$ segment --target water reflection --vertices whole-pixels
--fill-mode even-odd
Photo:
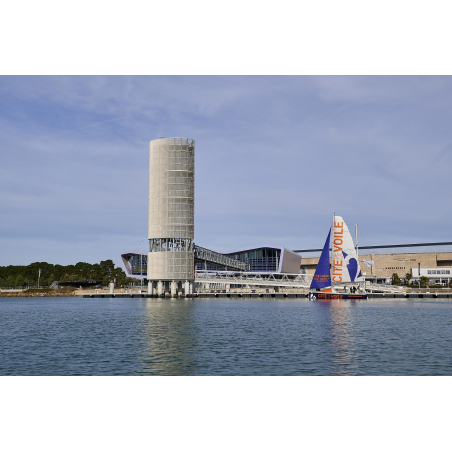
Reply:
[[[0,337],[2,341],[0,375],[299,375],[452,375],[452,348],[451,344],[452,300],[391,300],[313,302],[306,299],[286,300],[203,299],[199,300],[107,299],[55,298],[44,299],[28,298],[0,299]]]
[[[322,346],[326,348],[324,355],[326,368],[326,374],[331,375],[355,375],[357,370],[356,365],[353,360],[355,350],[354,321],[356,302],[352,301],[335,300],[330,302],[313,302],[316,306],[317,335],[321,335]]]
[[[362,302],[335,300],[331,302],[314,302],[306,300],[275,300],[271,301],[247,300],[161,300],[147,299],[140,307],[141,311],[135,318],[139,327],[139,344],[135,343],[134,357],[139,363],[135,374],[148,375],[381,375],[450,374],[452,363],[449,353],[452,304],[448,304],[442,308],[386,301]]]
[[[331,331],[333,342],[332,340],[333,349],[331,374],[338,375],[352,375],[356,374],[356,366],[353,361],[355,349],[354,324],[355,309],[356,301],[348,301],[336,300],[331,303],[332,316]]]
[[[191,300],[147,299],[144,306],[145,313],[142,324],[143,345],[138,356],[141,367],[136,373],[143,375],[176,375],[219,374],[279,374],[356,375],[357,368],[354,358],[355,350],[354,321],[356,302],[337,300],[330,302],[313,302],[315,315],[312,324],[302,317],[307,314],[304,308],[297,324],[289,314],[290,304],[279,310],[265,309],[265,305],[258,302],[240,303],[232,307],[226,302],[198,302]],[[299,358],[291,352],[295,344],[292,335],[297,330],[301,341],[299,350],[310,350],[304,357],[301,368],[292,367]],[[314,326],[315,344],[309,341],[309,325]],[[236,367],[234,372],[228,366]]]
[[[192,375],[195,371],[193,355],[197,345],[196,332],[192,325],[193,309],[193,300],[177,300],[165,299],[159,300],[147,299],[145,307],[145,316],[143,320],[143,347],[139,357],[142,367],[137,373],[143,375]]]

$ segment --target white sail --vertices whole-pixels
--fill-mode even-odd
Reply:
[[[332,251],[332,273],[331,275],[333,284],[338,283],[362,282],[364,279],[360,267],[353,241],[347,226],[341,216],[335,216],[333,223],[333,233],[331,241]]]

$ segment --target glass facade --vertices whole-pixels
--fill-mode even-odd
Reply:
[[[248,264],[250,269],[249,271],[260,272],[276,272],[279,268],[281,250],[276,248],[256,248],[235,253],[231,253],[226,255],[238,260],[239,260]]]
[[[129,259],[130,269],[131,267],[131,273],[134,275],[139,275],[143,274],[145,276],[147,273],[147,257],[144,253],[143,255],[137,254],[132,254]],[[142,256],[142,263],[140,257],[140,256]]]
[[[197,261],[195,259],[195,272],[198,271],[205,271],[203,270],[212,271],[225,271],[226,269],[224,265],[209,262]]]
[[[142,254],[142,261],[139,253],[130,252],[121,254],[125,271],[129,276],[139,278],[142,274],[143,278],[147,278],[147,273],[149,256],[153,256],[157,255],[170,258],[173,256],[177,257],[180,252],[189,251],[194,252],[194,272],[201,271],[230,271],[267,272],[278,272],[281,258],[281,248],[276,248],[264,247],[236,252],[237,253],[222,254],[194,245],[193,240],[187,239],[155,238],[149,240],[150,248],[150,254]],[[164,261],[162,264],[166,269],[175,263],[173,263]]]

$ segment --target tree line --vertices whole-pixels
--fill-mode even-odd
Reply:
[[[430,279],[429,278],[425,276],[421,276],[419,282],[420,282],[420,286],[423,288],[429,287],[430,283]],[[399,277],[397,273],[393,273],[391,279],[392,277],[392,284],[397,285],[402,285],[402,281],[400,277]],[[406,273],[405,278],[405,284],[408,285],[410,284],[410,281],[413,277],[411,273]],[[452,284],[449,285],[452,287]],[[430,285],[434,285],[433,283]]]
[[[69,282],[74,281],[98,281],[105,285],[116,280],[117,285],[123,285],[132,283],[135,279],[126,277],[124,271],[119,267],[116,268],[112,260],[105,260],[95,264],[91,264],[84,262],[79,262],[74,265],[55,265],[44,262],[37,262],[24,266],[16,265],[0,266],[0,287],[4,288],[9,287],[26,287],[38,285],[38,279],[39,269],[41,269],[41,275],[39,279],[39,285],[43,287],[49,286],[55,281]]]

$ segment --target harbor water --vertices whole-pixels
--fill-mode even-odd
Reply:
[[[241,299],[92,299],[56,298],[0,298],[0,375],[452,375],[452,300],[423,300],[380,300],[319,302],[302,299],[245,300]]]

